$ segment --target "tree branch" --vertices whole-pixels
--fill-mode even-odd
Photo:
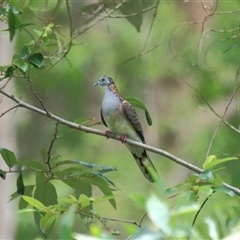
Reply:
[[[49,112],[47,112],[22,101],[14,96],[6,92],[2,89],[0,89],[0,93],[17,103],[19,107],[23,107],[37,113],[47,117],[59,123],[75,129],[83,131],[87,133],[91,133],[97,135],[106,137],[105,136],[105,132],[92,128],[77,124],[78,123],[71,122],[55,115],[48,111]],[[149,151],[165,157],[173,161],[178,164],[183,166],[197,173],[200,173],[204,170],[200,168],[181,159],[176,156],[173,155],[168,152],[161,149],[157,148],[141,143],[128,139],[126,139],[126,143],[135,146],[145,149]],[[225,183],[223,183],[224,186],[232,191],[237,195],[240,196],[240,189],[237,188]],[[120,141],[120,136],[118,136],[114,134],[109,134],[109,138]]]

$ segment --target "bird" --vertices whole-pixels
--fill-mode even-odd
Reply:
[[[104,86],[105,92],[100,113],[101,119],[104,125],[109,128],[110,131],[104,132],[107,138],[111,132],[114,134],[120,135],[120,139],[126,146],[130,151],[143,174],[149,182],[155,182],[149,170],[151,168],[156,172],[157,172],[151,160],[147,154],[145,149],[138,147],[125,143],[127,138],[145,144],[144,134],[136,112],[132,105],[121,96],[112,78],[108,76],[103,76],[92,86]]]

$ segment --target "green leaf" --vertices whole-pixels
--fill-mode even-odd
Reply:
[[[12,7],[10,7],[8,13],[8,25],[9,29],[8,29],[10,36],[10,41],[12,41],[15,35],[16,31],[17,27],[16,29],[17,24],[19,24],[19,22],[13,11]]]
[[[28,60],[34,67],[40,69],[44,68],[45,64],[46,66],[43,55],[40,53],[35,53],[29,57]]]
[[[125,15],[129,15],[140,12],[143,10],[143,6],[142,2],[144,1],[133,1],[127,0],[129,1],[125,1],[120,8],[120,11]],[[142,22],[143,14],[137,14],[137,15],[125,18],[135,27],[138,32],[140,32],[140,28],[142,24]]]
[[[16,159],[15,154],[11,151],[7,149],[3,148],[0,148],[0,153],[2,156],[2,157],[9,168],[12,168],[16,163]]]
[[[145,105],[137,99],[135,98],[127,98],[126,100],[132,104],[134,106],[143,110],[144,110],[146,119],[149,126],[153,125],[152,124],[152,120],[150,115]]]
[[[202,179],[206,181],[209,181],[210,179],[210,181],[214,179],[214,175],[211,171],[207,170],[206,170],[201,173],[197,175]]]
[[[6,172],[0,169],[0,177],[5,180],[6,178]]]
[[[52,205],[57,204],[57,194],[56,190],[54,186],[50,181],[46,181],[39,184],[37,184],[36,189],[34,193],[34,197],[40,201],[46,206],[48,206]]]
[[[47,171],[48,169],[46,165],[46,164],[40,162],[35,160],[20,160],[22,161],[17,161],[16,165],[23,166],[24,166],[30,169],[34,169],[38,170]]]
[[[41,211],[42,211],[47,208],[45,207],[47,206],[43,206],[45,205],[36,199],[32,197],[26,196],[22,196],[23,199],[32,206],[36,208]]]
[[[77,159],[72,161],[75,163],[77,163],[83,166],[87,167],[91,169],[95,168],[99,168],[103,170],[102,172],[109,172],[118,170],[114,167],[112,167],[96,164],[85,162]]]
[[[25,188],[24,195],[27,196],[31,197],[35,186],[33,185],[27,185],[29,186],[25,186]],[[27,202],[21,197],[19,201],[18,206],[19,210],[22,209],[26,208],[28,206],[28,202]]]
[[[24,45],[21,51],[20,56],[21,59],[26,59],[29,55],[31,52],[28,46],[26,45]]]
[[[54,223],[58,217],[58,215],[54,214],[45,214],[45,215],[42,219],[41,217],[40,223],[41,229],[44,234],[51,226],[53,226]]]
[[[21,171],[17,179],[17,190],[18,194],[23,195],[25,191],[25,187],[23,181],[22,173]]]
[[[238,158],[236,157],[230,157],[222,159],[217,159],[217,157],[213,155],[210,155],[206,160],[203,165],[203,168],[206,169],[210,169],[220,164],[225,162],[234,160],[238,160]]]
[[[79,198],[78,202],[81,204],[81,208],[85,208],[91,206],[92,204],[92,202],[86,195],[82,194],[79,196]]]
[[[112,189],[110,189],[106,181],[101,178],[97,177],[96,178],[92,178],[88,180],[89,183],[98,187],[106,197],[107,196],[113,195]],[[108,200],[111,205],[116,209],[116,203],[115,199],[110,199]]]
[[[5,72],[5,74],[4,78],[9,78],[13,75],[15,68],[12,66],[10,66],[10,68],[9,66]]]
[[[48,206],[57,204],[57,194],[56,190],[54,186],[50,181],[46,181],[42,182],[43,179],[44,181],[44,177],[45,176],[41,175],[37,177],[36,185],[36,189],[34,193],[34,198],[40,201],[40,202],[46,206]],[[45,232],[41,231],[44,229],[41,226],[41,222],[42,216],[38,212],[34,212],[34,219],[35,223],[39,230],[44,236],[48,236],[51,232],[53,228],[53,224],[48,228],[47,228]]]
[[[213,187],[213,190],[216,191],[222,192],[227,194],[232,197],[236,196],[235,195],[235,193],[231,190],[224,186],[220,186],[222,187]]]

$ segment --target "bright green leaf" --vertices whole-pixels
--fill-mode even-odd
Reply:
[[[211,155],[211,156],[208,157],[204,163],[203,166],[204,169],[210,169],[220,164],[225,162],[234,160],[238,160],[238,158],[236,157],[230,157],[222,159],[217,159],[216,156]]]
[[[26,196],[22,196],[22,198],[32,206],[38,209],[38,210],[42,210],[46,209],[46,206],[43,206],[45,205],[36,199],[32,197]]]
[[[2,156],[2,157],[9,168],[12,168],[16,163],[16,159],[15,154],[11,151],[7,149],[3,148],[0,148],[0,153]]]
[[[46,215],[42,218],[41,218],[40,222],[40,226],[43,233],[45,233],[54,223],[58,217],[58,215],[54,214],[44,214]]]

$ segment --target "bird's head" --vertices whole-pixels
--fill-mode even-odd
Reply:
[[[101,86],[105,86],[109,87],[110,85],[114,84],[114,82],[112,78],[107,76],[103,76],[97,81],[99,82],[97,82],[93,85],[94,87],[100,85]]]

